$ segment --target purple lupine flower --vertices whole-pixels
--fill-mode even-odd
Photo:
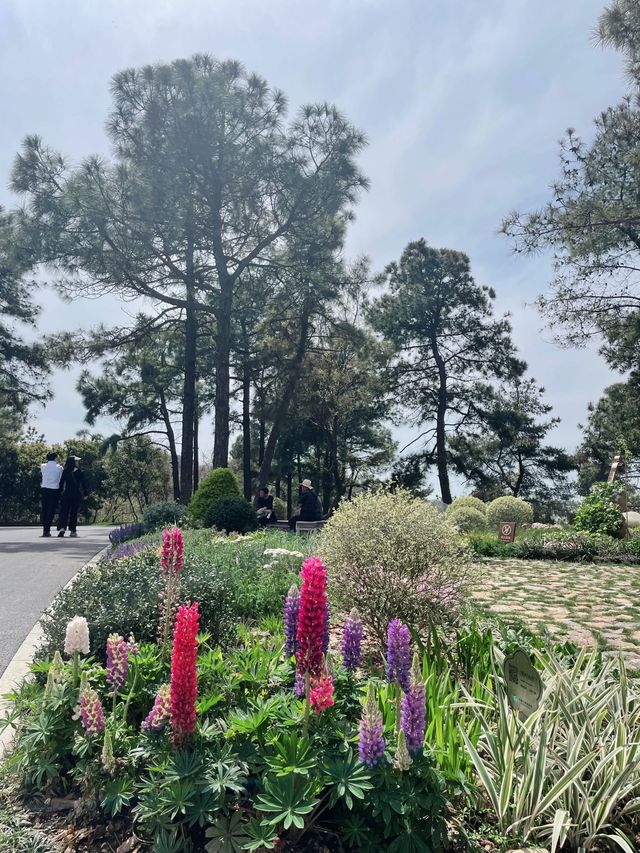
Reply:
[[[294,688],[295,695],[300,698],[305,695],[305,677],[297,670],[296,672]]]
[[[390,683],[397,682],[401,685],[402,689],[406,692],[409,686],[410,652],[410,634],[407,626],[395,618],[389,623],[387,641],[387,679]]]
[[[101,733],[104,729],[104,715],[102,705],[96,691],[86,686],[80,693],[80,708],[82,724],[87,734],[92,736]]]
[[[408,751],[413,756],[423,748],[425,732],[426,709],[425,689],[417,653],[415,654],[413,660],[409,687],[402,700],[401,727],[405,734]]]
[[[133,524],[122,525],[109,533],[109,539],[112,545],[117,545],[128,540],[140,537],[143,531],[141,523],[131,523]]]
[[[163,729],[170,715],[170,685],[166,684],[161,687],[156,696],[151,710],[141,725],[143,731],[151,731],[158,732]]]
[[[329,648],[330,630],[330,610],[328,600],[326,600],[324,608],[324,618],[323,631],[322,648],[323,654],[327,654]]]
[[[345,623],[343,633],[342,650],[343,664],[348,671],[353,672],[359,667],[361,653],[361,644],[363,632],[363,626],[357,610],[353,608]]]
[[[118,560],[134,556],[140,553],[157,547],[155,544],[144,542],[124,542],[117,545],[107,559]]]
[[[358,748],[360,761],[368,767],[374,767],[380,762],[384,755],[385,749],[385,744],[383,736],[383,727],[382,718],[377,703],[373,685],[370,681],[368,688],[367,695],[361,718],[359,733],[359,744]]]
[[[121,635],[113,633],[107,638],[106,647],[107,669],[106,680],[111,684],[114,694],[122,690],[126,683],[129,663],[129,652],[127,643]]]
[[[285,655],[289,657],[294,654],[297,648],[297,642],[296,638],[300,603],[300,594],[298,588],[293,584],[290,588],[285,599],[284,609],[285,649]]]

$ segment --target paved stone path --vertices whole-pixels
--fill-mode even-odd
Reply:
[[[40,538],[41,529],[32,527],[0,528],[0,675],[5,671],[7,665],[43,611],[51,602],[57,592],[84,564],[108,543],[108,534],[112,527],[87,527],[78,529],[79,537],[75,539],[53,537],[49,539]]]
[[[473,594],[476,603],[507,620],[511,617],[537,632],[545,630],[560,641],[569,640],[579,645],[596,646],[624,652],[630,668],[640,671],[640,567],[507,559],[482,562],[479,585]]]

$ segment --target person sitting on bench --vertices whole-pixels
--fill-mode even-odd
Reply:
[[[322,504],[309,479],[302,480],[300,488],[299,513],[293,516],[289,519],[289,526],[292,531],[296,531],[296,523],[299,521],[321,521],[323,512]]]
[[[268,524],[275,523],[277,518],[273,505],[273,496],[270,495],[268,487],[260,487],[259,494],[256,503],[257,512],[259,524],[264,527]]]

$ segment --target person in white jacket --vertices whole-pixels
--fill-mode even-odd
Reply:
[[[57,453],[51,452],[47,454],[47,462],[41,465],[42,478],[41,487],[42,509],[41,517],[43,529],[42,537],[51,537],[50,530],[57,507],[60,495],[60,482],[63,470],[62,466],[57,463]]]

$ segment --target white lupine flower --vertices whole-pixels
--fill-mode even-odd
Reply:
[[[64,649],[66,654],[70,656],[77,652],[85,655],[89,653],[89,629],[87,621],[85,617],[76,616],[67,624]]]

